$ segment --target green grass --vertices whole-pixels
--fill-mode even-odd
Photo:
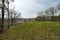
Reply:
[[[60,40],[60,22],[28,22],[30,23],[26,23],[18,25],[11,27],[10,28],[8,31],[8,32],[1,34],[0,35],[0,39],[3,40]]]

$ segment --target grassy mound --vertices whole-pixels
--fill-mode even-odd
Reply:
[[[60,23],[58,22],[28,22],[30,23],[26,23],[18,25],[15,26],[10,28],[7,33],[1,34],[0,35],[0,40],[60,40]]]

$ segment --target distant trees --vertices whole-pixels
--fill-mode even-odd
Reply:
[[[59,18],[60,16],[58,15],[56,15],[58,11],[59,9],[60,11],[60,5],[59,3],[57,7],[49,7],[51,8],[44,10],[46,11],[41,12],[43,11],[37,13],[38,17],[35,19],[37,20],[40,21],[38,20],[42,21],[56,21],[60,20]],[[58,9],[57,10],[57,8],[58,8]],[[43,15],[42,16],[42,14],[43,14]],[[42,20],[42,19],[43,19],[44,20]]]
[[[54,17],[57,12],[57,9],[53,7],[52,7],[48,9],[48,12],[51,18],[51,21],[54,21],[55,20]]]
[[[45,21],[46,20],[45,17],[44,11],[39,12],[37,13],[38,17],[34,20],[39,21]]]

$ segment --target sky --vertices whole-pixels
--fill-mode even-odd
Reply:
[[[53,6],[56,7],[58,3],[59,5],[60,1],[60,0],[14,0],[16,1],[12,4],[14,5],[16,10],[20,11],[23,18],[33,18],[37,17],[37,12],[39,12],[43,10],[45,10]]]

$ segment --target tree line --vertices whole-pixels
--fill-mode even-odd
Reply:
[[[41,11],[37,13],[39,15],[34,19],[37,21],[56,21],[60,22],[60,4],[59,4],[55,7],[51,7],[45,10],[46,11]]]
[[[4,30],[4,26],[5,28],[4,24],[5,26],[7,22],[7,26],[6,26],[9,30],[10,24],[10,22],[12,26],[14,21],[15,22],[14,20],[16,20],[21,17],[21,12],[20,12],[16,10],[15,11],[15,7],[11,9],[9,9],[10,7],[10,2],[14,2],[14,0],[0,0],[1,4],[0,2],[0,32],[1,34]],[[6,19],[5,17],[6,15]],[[5,25],[4,23],[5,21]],[[12,7],[13,7],[13,6],[12,5]]]

